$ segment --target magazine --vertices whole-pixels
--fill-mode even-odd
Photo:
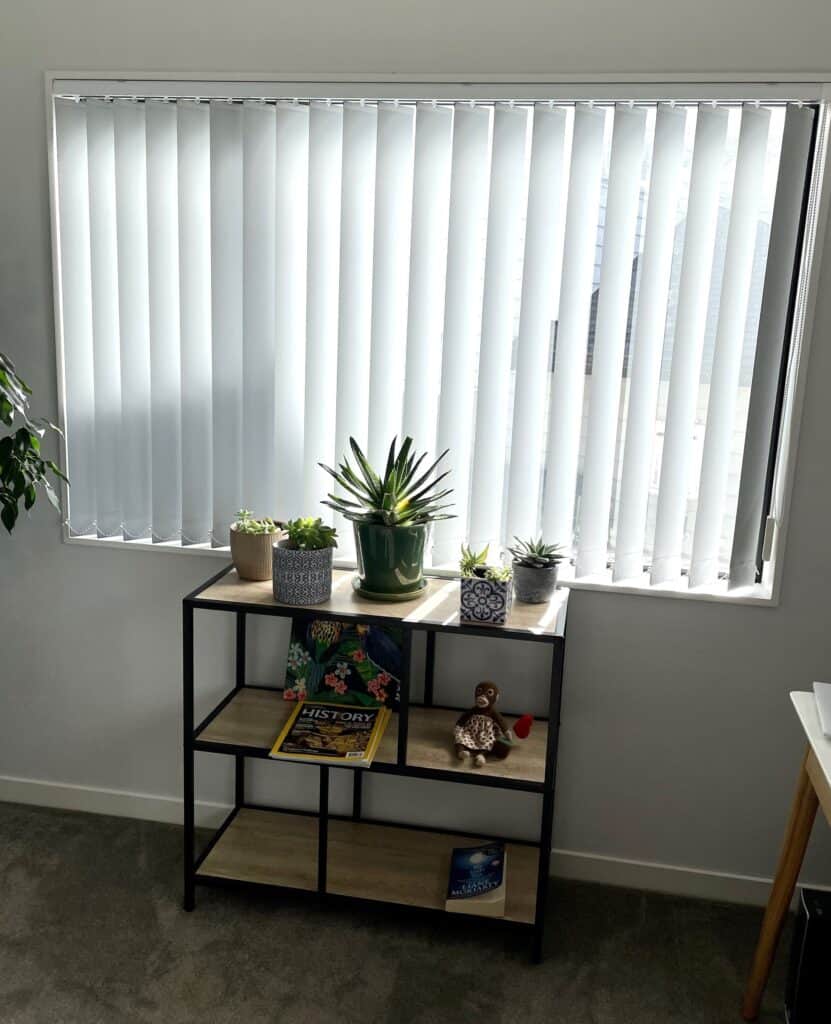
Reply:
[[[368,767],[371,763],[391,714],[386,707],[361,707],[309,701],[302,701],[295,707],[270,752],[272,758],[359,767]]]
[[[507,854],[504,843],[491,843],[474,847],[452,849],[448,888],[445,910],[451,912],[494,917],[504,917],[506,893],[505,875]]]
[[[403,628],[396,626],[385,626],[321,619],[297,619],[293,623],[286,667],[283,697],[288,701],[317,700],[327,703],[376,707],[385,705],[393,708],[397,706],[403,662]]]

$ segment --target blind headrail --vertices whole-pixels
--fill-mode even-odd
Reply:
[[[532,102],[552,100],[558,103],[589,102],[613,104],[627,99],[640,103],[673,102],[691,104],[709,101],[736,104],[757,101],[768,103],[820,102],[831,81],[828,75],[789,81],[775,79],[670,82],[644,78],[629,81],[598,77],[595,81],[517,80],[493,78],[489,81],[476,81],[468,77],[457,81],[419,79],[416,75],[406,79],[350,79],[297,77],[267,80],[223,79],[172,79],[66,76],[47,73],[47,94],[71,97],[105,96],[183,99],[263,99],[270,102],[298,98],[329,98],[335,101],[351,100],[458,101],[469,100],[491,102],[510,100]]]

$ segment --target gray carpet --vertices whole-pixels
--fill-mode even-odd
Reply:
[[[571,883],[552,885],[545,964],[530,966],[525,933],[468,921],[409,914],[382,907],[318,906],[314,898],[197,888],[197,911],[188,915],[180,909],[180,830],[176,827],[0,803],[0,1020],[5,1024],[129,1024],[196,1022],[279,1022],[283,1024],[478,1024],[552,1024],[716,1024],[739,1021],[738,1005],[761,914],[757,910]],[[781,951],[760,1022],[781,1021],[784,955]]]

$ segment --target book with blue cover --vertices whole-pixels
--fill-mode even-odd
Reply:
[[[504,917],[506,890],[505,880],[506,864],[506,844],[497,842],[472,847],[454,848],[451,855],[446,911],[496,917]]]

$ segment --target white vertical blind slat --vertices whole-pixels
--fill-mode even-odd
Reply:
[[[577,577],[604,572],[607,566],[610,510],[623,364],[632,277],[646,122],[646,109],[618,105],[615,109],[608,186],[602,262],[600,276],[590,389],[590,399],[579,524],[579,536],[575,573]]]
[[[123,536],[126,540],[150,538],[152,517],[151,470],[149,295],[147,196],[145,115],[144,105],[127,101],[114,101],[119,316],[121,352],[121,481]]]
[[[206,543],[210,540],[213,490],[212,441],[211,266],[210,163],[209,105],[192,101],[178,102],[179,234],[179,261],[181,382],[182,532],[182,543],[186,545]]]
[[[330,489],[331,478],[318,466],[319,461],[331,465],[335,455],[335,411],[337,378],[334,369],[337,364],[341,166],[343,114],[341,107],[323,102],[311,103],[310,114],[308,207],[308,264],[306,355],[305,373],[303,515],[319,514],[330,523],[333,515],[318,503]]]
[[[600,197],[605,119],[605,110],[579,103],[575,111],[569,187],[567,205],[559,320],[551,385],[549,423],[543,509],[543,532],[548,542],[570,549],[573,541],[573,524],[588,332]]]
[[[60,267],[60,297],[63,343],[67,467],[72,484],[69,512],[69,531],[74,537],[96,532],[96,449],[93,338],[86,107],[69,99],[57,98],[55,102],[55,134],[57,158],[57,178]]]
[[[487,544],[495,551],[500,544],[501,536],[509,409],[509,398],[514,328],[514,312],[522,217],[527,211],[526,146],[528,115],[527,108],[499,105],[494,115],[488,226],[474,446],[471,487],[470,542],[477,551]]]
[[[617,580],[635,578],[642,574],[650,473],[662,352],[667,312],[678,206],[687,114],[683,108],[662,104],[657,110],[647,206],[636,323],[631,344],[629,396],[621,478],[613,578]]]
[[[181,538],[181,361],[180,357],[177,110],[175,103],[149,99],[146,105],[148,217],[148,285],[151,387],[152,471],[152,534],[154,542],[170,542]]]
[[[341,203],[337,410],[336,417],[335,456],[338,460],[349,452],[349,438],[353,435],[365,451],[368,437],[370,352],[371,346],[373,287],[373,248],[375,208],[376,160],[379,116],[377,107],[356,102],[344,104]]]
[[[242,484],[243,420],[243,277],[244,256],[243,235],[243,120],[238,109],[225,101],[212,101],[210,105],[211,181],[211,291],[212,367],[213,478],[212,541],[214,545],[228,545],[230,526],[244,501]]]
[[[368,454],[371,463],[378,465],[385,459],[391,439],[401,432],[405,369],[410,246],[412,213],[415,111],[411,106],[383,103],[378,106],[377,169],[375,188],[375,226],[373,260],[371,352],[369,389]]]
[[[279,103],[276,110],[275,276],[276,295],[275,312],[276,374],[274,395],[275,409],[275,437],[276,515],[285,520],[302,515],[303,478],[307,241],[308,206],[297,198],[307,196],[309,156],[309,110],[304,104]]]
[[[815,113],[810,107],[789,106],[786,112],[781,151],[781,159],[775,195],[746,430],[735,525],[729,570],[729,588],[738,588],[755,583],[757,570],[763,567],[757,563],[757,549],[764,510],[765,487],[770,450],[773,439],[776,398],[786,335],[794,271],[794,260],[798,258],[800,219],[813,133]]]
[[[477,349],[481,324],[488,202],[491,109],[459,103],[455,109],[446,280],[444,331],[437,439],[437,451],[452,449],[453,476],[448,479],[453,485],[456,518],[440,521],[435,525],[433,560],[436,565],[458,561],[459,545],[467,534],[473,430]]]
[[[681,575],[681,557],[688,498],[689,473],[702,355],[716,234],[720,186],[728,117],[726,109],[699,108],[695,137],[674,342],[661,466],[651,578],[653,585],[676,579]]]
[[[743,109],[737,156],[714,354],[711,376],[689,581],[690,587],[714,583],[718,579],[720,547],[737,404],[742,355],[746,329],[770,119],[770,111],[747,105]]]
[[[419,450],[435,451],[439,388],[435,385],[440,376],[447,251],[453,118],[453,107],[419,103],[416,115],[410,265],[403,420],[403,434],[412,436]]]
[[[518,343],[509,477],[506,535],[509,543],[516,536],[526,539],[538,533],[544,438],[543,428],[547,400],[553,323],[557,316],[562,265],[565,198],[568,181],[568,169],[564,163],[568,118],[565,109],[552,108],[547,104],[537,104],[534,113]]]
[[[87,105],[91,280],[94,369],[96,455],[96,516],[98,537],[120,536],[122,531],[121,497],[119,481],[121,409],[121,382],[119,328],[114,124],[112,105],[104,100],[92,100]]]
[[[340,267],[337,354],[337,383],[335,441],[335,459],[339,461],[349,453],[349,438],[353,436],[365,452],[368,433],[369,388],[372,307],[373,241],[378,113],[374,105],[351,102],[344,104],[340,222]],[[335,518],[336,526],[343,532],[348,523],[338,513]]]
[[[276,507],[274,382],[275,378],[275,201],[276,117],[274,105],[248,101],[243,106],[243,410],[242,501],[258,515],[274,516]]]

